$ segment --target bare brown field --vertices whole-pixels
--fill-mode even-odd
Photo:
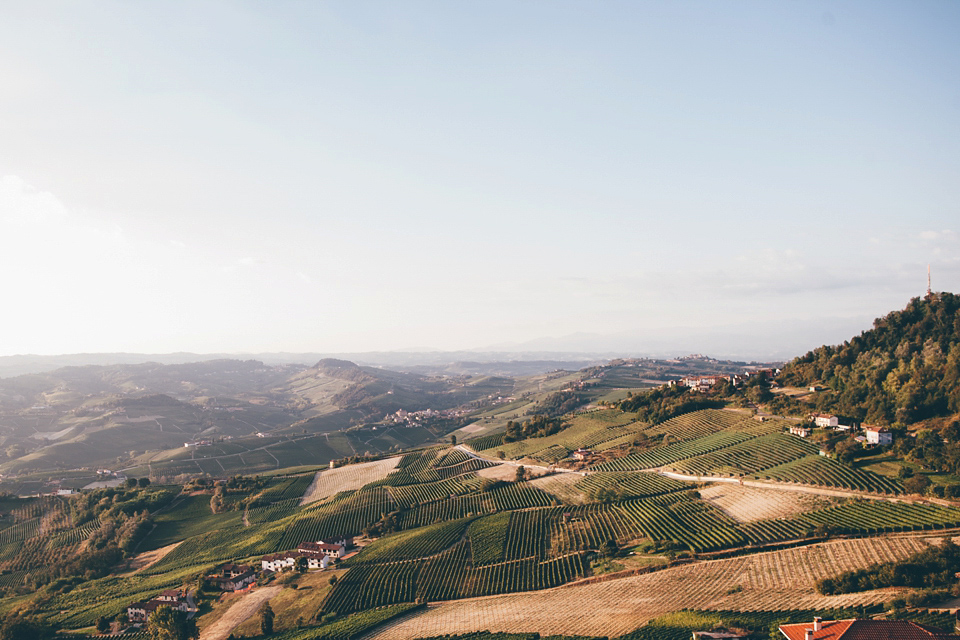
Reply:
[[[579,474],[573,473],[559,473],[538,478],[530,482],[531,485],[555,496],[563,502],[567,504],[582,504],[586,502],[586,497],[584,493],[575,488],[576,483],[584,478]]]
[[[779,551],[697,563],[642,575],[580,585],[575,584],[548,590],[437,603],[422,613],[387,625],[368,637],[380,640],[399,640],[485,630],[496,632],[538,632],[544,635],[590,635],[614,637],[632,631],[653,618],[684,608],[724,610],[763,611],[841,607],[887,602],[897,590],[886,589],[834,596],[821,596],[814,591],[815,580],[880,561],[902,559],[940,539],[915,537],[891,537],[836,541]],[[584,615],[584,606],[589,607],[589,615]]]
[[[800,513],[828,506],[832,503],[824,497],[801,493],[758,488],[726,483],[718,483],[700,490],[700,494],[703,499],[719,507],[736,520],[746,522],[764,519],[791,517]]]
[[[369,483],[384,478],[395,469],[401,460],[401,455],[381,460],[350,465],[318,472],[302,498],[301,505],[309,504],[335,495],[342,491],[357,490]]]
[[[488,428],[483,425],[479,423],[474,423],[461,428],[460,431],[465,434],[474,434],[484,430]]]
[[[123,570],[128,575],[143,570],[152,566],[164,558],[169,553],[181,543],[177,542],[154,550],[143,552],[127,560],[124,564]]]
[[[516,471],[517,467],[514,465],[501,464],[496,466],[484,468],[476,472],[478,476],[496,480],[513,481],[516,476]]]

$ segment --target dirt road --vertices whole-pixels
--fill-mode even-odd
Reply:
[[[234,603],[222,617],[201,633],[199,640],[225,640],[233,629],[256,613],[262,604],[274,596],[283,588],[279,585],[258,588],[248,593]]]

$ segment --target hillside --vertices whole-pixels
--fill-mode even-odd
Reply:
[[[869,476],[837,476],[837,485],[861,497],[851,501],[796,492],[811,476],[774,477],[767,470],[808,454],[803,442],[779,432],[781,425],[753,420],[743,413],[709,410],[681,416],[657,429],[677,435],[677,445],[664,444],[614,470],[599,466],[587,477],[572,472],[536,478],[544,469],[521,475],[515,462],[474,457],[466,448],[432,447],[375,463],[344,466],[318,474],[235,478],[213,485],[206,478],[182,485],[138,483],[71,496],[0,500],[0,614],[21,609],[62,630],[89,632],[101,616],[111,621],[133,601],[154,597],[164,590],[187,587],[200,605],[199,625],[210,628],[235,608],[239,635],[256,635],[258,622],[242,596],[224,596],[196,579],[224,561],[258,564],[262,556],[296,548],[303,541],[363,535],[360,551],[325,571],[261,573],[252,593],[272,603],[279,631],[316,638],[325,625],[365,626],[408,612],[383,638],[490,630],[575,632],[575,619],[533,611],[542,605],[565,608],[587,597],[606,612],[629,600],[630,616],[606,615],[579,629],[590,635],[618,635],[680,607],[768,612],[752,622],[764,629],[772,619],[801,615],[788,609],[822,610],[840,606],[875,606],[891,596],[874,590],[828,597],[815,593],[815,580],[868,566],[875,559],[902,559],[960,528],[960,508],[883,499],[881,491],[900,492],[899,486],[859,486]],[[649,471],[650,460],[693,474],[755,473],[756,482],[707,484],[674,479]],[[145,552],[153,564],[132,573],[125,561]],[[428,601],[428,610],[383,608]],[[608,429],[613,416],[607,415],[586,428]],[[818,544],[826,535],[856,538]],[[771,580],[798,572],[802,579]],[[489,618],[492,603],[504,614]]]
[[[258,361],[221,360],[167,365],[155,363],[68,367],[49,372],[0,379],[0,473],[6,477],[0,487],[19,492],[35,492],[43,488],[24,474],[48,474],[41,479],[74,489],[94,480],[93,473],[97,468],[118,469],[155,478],[204,473],[216,475],[254,472],[299,465],[323,465],[334,459],[414,447],[433,442],[462,424],[439,416],[413,423],[382,423],[384,417],[397,411],[442,410],[513,391],[513,379],[484,376],[433,377],[360,366],[348,361],[325,359],[313,367],[298,365],[267,366]],[[185,447],[186,442],[199,442],[201,446]]]
[[[875,320],[873,328],[841,345],[820,347],[788,363],[778,377],[784,385],[802,387],[822,384],[828,391],[817,395],[816,406],[861,421],[890,425],[906,425],[931,418],[960,412],[960,297],[950,292],[911,300],[905,309]]]

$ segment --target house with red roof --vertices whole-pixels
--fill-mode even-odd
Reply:
[[[936,628],[904,620],[885,620],[857,619],[825,621],[818,617],[814,617],[812,622],[795,624],[779,625],[779,631],[788,640],[960,640],[960,635],[948,633]]]

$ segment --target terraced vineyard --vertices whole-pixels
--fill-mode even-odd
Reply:
[[[516,442],[506,443],[500,434],[470,440],[468,444],[478,451],[496,449],[503,452],[507,458],[531,457],[547,463],[553,463],[568,456],[574,450],[581,447],[603,450],[632,438],[647,425],[636,422],[632,416],[615,409],[605,409],[576,415],[569,420],[570,425],[558,433],[543,438],[530,438]]]
[[[636,471],[659,468],[690,458],[714,452],[747,441],[756,437],[761,434],[744,431],[723,431],[695,439],[659,447],[602,463],[591,468],[595,471]]]
[[[334,536],[351,536],[360,534],[364,527],[378,520],[382,514],[390,512],[392,508],[390,497],[384,488],[374,488],[362,490],[321,506],[307,509],[297,515],[287,527],[283,536],[273,551],[293,548],[301,542],[307,540],[318,540]]]
[[[750,419],[749,414],[713,409],[706,409],[680,415],[645,429],[644,433],[650,437],[667,435],[671,441],[689,440],[706,436],[734,427]]]
[[[427,504],[421,504],[402,513],[401,522],[404,529],[423,526],[428,524],[475,515],[535,507],[549,506],[555,501],[554,497],[526,483],[503,486],[488,492],[476,493],[449,498]]]
[[[855,469],[829,458],[817,455],[812,455],[767,469],[755,475],[758,479],[762,479],[855,490],[889,494],[898,494],[903,492],[902,482],[865,470]]]
[[[603,472],[591,474],[576,482],[576,488],[589,495],[596,495],[606,490],[613,489],[621,497],[645,497],[689,489],[688,483],[652,473],[636,472]]]
[[[542,589],[562,584],[585,574],[586,567],[581,554],[576,554],[542,562],[535,559],[516,560],[478,567],[473,567],[469,561],[469,546],[465,540],[449,551],[424,561],[413,561],[359,566],[351,569],[336,584],[323,604],[323,611],[341,614],[401,602],[447,600],[510,592]]]
[[[100,526],[99,521],[90,522],[81,527],[74,527],[64,498],[45,496],[41,498],[30,499],[10,511],[14,524],[0,531],[0,571],[9,572],[21,578],[10,578],[13,584],[22,581],[24,573],[33,570],[44,570],[72,556],[91,533]]]
[[[818,454],[818,447],[795,436],[779,433],[775,433],[755,438],[714,452],[681,461],[671,466],[677,472],[700,476],[713,475],[733,475],[754,474],[760,471],[796,460],[806,456]]]
[[[357,556],[348,561],[349,566],[423,558],[434,555],[448,549],[463,538],[473,518],[457,519],[390,535],[379,540],[367,547]]]
[[[466,494],[479,490],[482,483],[480,478],[474,473],[460,475],[449,479],[435,482],[401,486],[389,488],[390,494],[394,501],[399,507],[407,509],[415,505],[438,501],[451,496]]]
[[[815,525],[829,526],[844,532],[870,534],[920,530],[935,530],[960,526],[960,508],[948,507],[930,504],[881,501],[877,500],[859,500],[835,507],[800,515],[797,519]]]
[[[511,513],[505,512],[484,517],[471,523],[468,530],[472,557],[475,564],[479,566],[501,562],[504,558],[506,550],[507,531],[511,518]]]
[[[421,613],[387,625],[369,636],[376,640],[401,640],[471,632],[481,628],[499,632],[615,637],[632,631],[652,619],[683,608],[722,611],[765,611],[818,610],[884,603],[892,597],[889,590],[869,591],[839,596],[820,596],[814,590],[816,580],[877,562],[905,558],[928,545],[926,540],[915,538],[875,538],[838,541],[786,550],[690,564],[641,575],[533,593],[525,593],[481,599],[436,603]],[[590,615],[584,615],[584,603],[589,603]]]

